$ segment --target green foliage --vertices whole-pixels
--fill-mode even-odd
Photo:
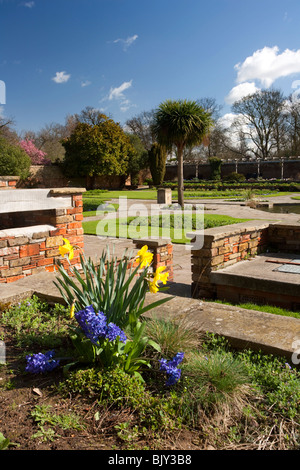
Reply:
[[[141,139],[135,134],[125,134],[127,135],[134,150],[134,151],[129,154],[129,158],[128,167],[127,173],[131,176],[131,185],[138,185],[139,181],[138,175],[140,170],[145,169],[148,165],[148,154],[142,143]]]
[[[134,268],[132,266],[133,262],[132,257],[126,250],[121,257],[113,256],[110,258],[108,249],[103,251],[97,265],[91,259],[81,255],[81,269],[73,268],[73,278],[66,270],[63,266],[59,266],[59,272],[62,277],[57,277],[55,284],[58,288],[67,304],[71,306],[74,300],[75,307],[75,311],[79,311],[91,305],[93,306],[96,312],[100,311],[105,313],[108,323],[113,322],[122,329],[129,327],[133,331],[137,325],[140,316],[155,307],[169,300],[165,299],[144,306],[145,296],[149,289],[147,280],[148,272],[148,267],[142,269],[138,266]],[[82,271],[84,275],[84,280],[82,277]]]
[[[19,176],[24,180],[29,174],[31,163],[30,157],[26,153],[21,147],[12,145],[3,138],[0,137],[0,176]]]
[[[189,356],[189,361],[185,362],[182,373],[188,376],[186,387],[188,388],[187,397],[190,404],[195,403],[203,408],[210,408],[223,402],[228,402],[242,390],[242,386],[249,383],[249,378],[246,367],[242,361],[229,355],[223,354],[217,351],[206,355],[200,353],[196,353]]]
[[[44,405],[36,405],[32,411],[31,416],[36,424],[37,423],[39,429],[38,432],[33,435],[32,434],[32,438],[39,438],[46,442],[48,440],[53,441],[57,437],[59,437],[56,430],[58,428],[64,430],[72,430],[81,431],[85,428],[80,422],[79,417],[73,413],[59,414],[54,413],[51,405]]]
[[[103,115],[103,120],[94,126],[86,123],[78,123],[76,127],[68,139],[62,142],[66,152],[63,164],[66,174],[72,176],[88,176],[93,177],[97,175],[126,175],[128,168],[128,162],[131,156],[135,151],[129,139],[120,126],[111,119]]]
[[[156,137],[158,142],[165,145],[170,148],[172,145],[181,146],[193,146],[201,143],[204,136],[207,132],[211,124],[211,118],[210,113],[206,112],[196,101],[182,100],[175,101],[167,100],[160,104],[154,115],[152,128],[153,132]]]
[[[186,353],[200,346],[201,336],[200,332],[194,323],[184,318],[177,320],[178,321],[162,318],[158,318],[154,319],[149,319],[146,324],[146,334],[160,346],[162,356],[171,359],[179,351],[184,351]]]
[[[51,307],[45,302],[41,301],[36,295],[17,303],[4,310],[0,315],[0,324],[8,327],[12,334],[17,345],[26,348],[31,348],[38,345],[46,349],[61,346],[65,340],[68,326],[66,308],[58,303]]]
[[[79,394],[83,396],[95,398],[97,397],[100,403],[115,404],[118,408],[125,404],[135,408],[141,400],[145,391],[144,384],[137,378],[128,374],[120,367],[104,369],[95,368],[79,369],[74,371],[70,371],[66,379],[59,384],[58,388],[59,392],[65,396],[70,394],[75,395]]]
[[[212,157],[208,159],[211,169],[211,179],[214,180],[220,180],[221,178],[221,170],[222,160],[216,157]]]
[[[148,153],[149,159],[149,164],[153,182],[154,186],[160,186],[163,182],[165,174],[166,168],[167,151],[165,146],[161,145],[157,143],[154,143]]]
[[[245,175],[235,172],[230,173],[230,174],[223,177],[222,180],[226,182],[242,182],[246,180],[246,179]]]
[[[192,147],[201,143],[204,137],[208,132],[212,122],[210,113],[206,112],[196,101],[180,100],[177,101],[167,100],[160,104],[154,115],[152,127],[152,131],[158,143],[167,147],[169,151],[174,145],[177,151],[178,167],[178,202],[181,206],[184,204],[183,185],[183,152],[186,147]]]

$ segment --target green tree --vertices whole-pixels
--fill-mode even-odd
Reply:
[[[10,144],[6,139],[0,137],[0,176],[20,176],[23,180],[28,176],[31,164],[30,158],[20,146]]]
[[[136,186],[139,182],[139,172],[144,169],[148,167],[148,153],[144,147],[142,142],[138,135],[129,133],[125,135],[127,135],[134,150],[129,156],[128,168],[127,172],[131,177],[131,184]]]
[[[67,175],[74,176],[83,176],[91,178],[91,187],[94,187],[95,177],[101,175],[127,175],[129,157],[134,151],[129,138],[124,132],[118,123],[104,115],[102,121],[95,125],[79,122],[69,137],[62,142],[65,149],[65,156],[63,166]]]
[[[159,108],[155,111],[152,129],[158,143],[165,145],[169,150],[173,145],[176,147],[178,163],[178,202],[182,207],[184,203],[183,170],[183,159],[184,149],[188,147],[192,147],[201,143],[204,137],[208,132],[211,125],[211,117],[210,113],[204,110],[196,101],[181,100],[177,101],[167,100],[158,107]]]
[[[149,164],[153,182],[155,186],[160,186],[163,182],[165,174],[166,168],[167,151],[165,147],[155,142],[148,153],[149,155]]]
[[[208,159],[211,169],[211,179],[214,180],[220,180],[221,178],[221,170],[222,160],[216,157],[212,157]]]

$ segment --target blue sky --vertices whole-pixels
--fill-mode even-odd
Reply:
[[[6,99],[0,98],[0,112],[2,116],[13,117],[17,131],[38,130],[52,122],[64,123],[68,114],[79,113],[86,105],[99,109],[123,125],[131,117],[154,108],[167,99],[198,99],[212,96],[223,108],[222,113],[229,119],[233,100],[261,88],[279,88],[288,95],[300,87],[300,0],[213,0],[207,1],[195,0],[0,0],[0,80],[6,84]]]

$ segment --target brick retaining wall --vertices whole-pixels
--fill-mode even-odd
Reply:
[[[289,253],[300,254],[300,225],[293,225],[282,223],[268,224],[270,223],[261,223],[254,226],[252,221],[248,223],[210,229],[204,231],[204,239],[203,248],[196,250],[192,250],[192,295],[196,298],[215,298],[220,296],[221,290],[220,286],[217,287],[211,280],[211,273],[263,252],[267,250],[271,252]],[[237,298],[237,291],[231,294],[227,290],[227,297]],[[196,240],[195,235],[192,243]],[[225,296],[226,287],[223,293]]]
[[[83,189],[70,188],[59,190],[50,190],[51,197],[71,196],[71,203],[70,207],[54,209],[50,211],[40,211],[40,220],[37,211],[35,215],[35,223],[39,225],[6,229],[0,231],[0,283],[9,283],[25,277],[29,275],[36,274],[42,271],[54,272],[56,268],[57,260],[61,260],[66,268],[68,267],[68,261],[62,260],[58,247],[64,244],[63,238],[68,239],[72,245],[76,245],[74,252],[74,257],[71,261],[72,265],[79,265],[79,261],[80,249],[84,249],[84,243],[82,223],[83,216],[82,211],[83,206],[82,199],[82,195]],[[44,212],[52,212],[47,226]]]

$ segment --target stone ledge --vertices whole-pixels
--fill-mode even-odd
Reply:
[[[0,238],[11,237],[16,237],[27,236],[29,237],[37,233],[43,233],[51,231],[56,230],[56,227],[52,225],[38,225],[36,226],[30,226],[26,227],[14,228],[2,230],[0,232]]]
[[[134,244],[139,246],[146,245],[150,248],[154,248],[164,246],[172,243],[170,238],[158,239],[141,238],[139,239],[134,239],[132,240]]]
[[[203,237],[203,234],[207,240],[216,240],[241,234],[249,232],[261,230],[268,228],[271,224],[268,222],[264,222],[255,224],[252,219],[252,221],[241,223],[223,226],[216,227],[203,230],[205,231],[198,231],[187,233],[186,236],[191,239],[199,237]]]
[[[71,188],[58,188],[50,189],[49,194],[54,197],[59,196],[70,195],[81,194],[87,191],[86,190],[85,188],[75,188],[69,187]]]

